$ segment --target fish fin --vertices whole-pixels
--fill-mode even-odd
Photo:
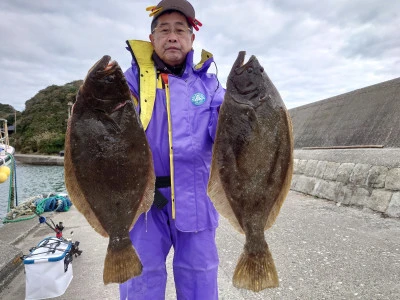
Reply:
[[[71,152],[69,138],[69,133],[66,136],[65,150],[64,165],[64,171],[65,183],[68,194],[72,202],[81,214],[82,213],[88,222],[94,229],[97,232],[104,237],[108,237],[108,234],[103,227],[97,218],[90,206],[81,190],[78,182],[75,175],[75,171],[72,162]]]
[[[267,288],[273,288],[279,286],[279,281],[278,276],[274,262],[271,253],[266,245],[265,251],[260,253],[255,254],[251,254],[245,251],[241,255],[237,264],[233,277],[233,285],[238,288],[241,288],[257,292]]]
[[[290,156],[286,176],[284,182],[283,182],[281,190],[273,206],[266,222],[264,230],[269,229],[274,223],[279,213],[283,203],[290,189],[293,171],[293,149],[294,145],[292,123],[289,115],[287,111],[283,109],[284,114],[287,121],[287,125],[289,137]]]
[[[141,200],[140,205],[138,209],[131,225],[130,229],[132,229],[137,220],[141,214],[146,212],[150,210],[152,203],[153,205],[154,199],[155,181],[156,177],[154,171],[153,161],[152,156],[150,151],[149,159],[150,163],[149,164],[149,171],[148,178],[143,196]]]
[[[124,247],[116,250],[111,248],[110,245],[108,246],[104,264],[103,276],[103,280],[104,284],[113,283],[122,283],[126,281],[131,278],[135,277],[141,274],[143,266],[135,249],[130,242]]]
[[[218,169],[216,165],[215,159],[213,157],[212,164],[208,184],[208,188],[207,193],[214,205],[219,214],[228,219],[232,226],[240,233],[245,234],[237,219],[228,200],[222,184],[220,178]]]

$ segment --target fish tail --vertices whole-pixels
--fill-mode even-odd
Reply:
[[[233,278],[233,285],[238,288],[241,288],[258,292],[264,289],[278,287],[279,283],[278,275],[276,269],[272,256],[267,245],[265,251],[257,253],[249,253],[245,250],[240,257],[235,270]]]
[[[122,283],[126,281],[131,278],[135,277],[141,274],[142,270],[142,264],[132,244],[130,243],[121,248],[117,249],[112,249],[109,244],[107,251],[104,264],[103,279],[104,284],[113,283]]]

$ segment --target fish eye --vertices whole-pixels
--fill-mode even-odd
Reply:
[[[248,69],[247,67],[247,73],[252,73],[253,72],[253,68],[249,67]]]
[[[264,68],[262,66],[260,69],[261,74],[262,73],[264,72]]]
[[[108,75],[103,78],[106,83],[112,83],[114,81],[115,77],[115,75]]]

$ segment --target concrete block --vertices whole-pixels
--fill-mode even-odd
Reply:
[[[318,162],[317,160],[308,160],[305,170],[304,174],[307,176],[311,177],[315,177],[314,176]]]
[[[297,180],[300,175],[296,174],[293,174],[292,177],[291,181],[291,185],[290,189],[292,190],[296,190],[295,186],[296,187]]]
[[[400,190],[400,168],[394,168],[389,170],[386,177],[385,186],[386,189],[391,190],[397,191]]]
[[[366,181],[367,186],[374,188],[384,188],[385,186],[385,180],[389,169],[387,167],[381,166],[372,166],[370,170],[369,171],[367,178],[367,183]]]
[[[367,184],[367,178],[370,170],[372,166],[371,165],[363,164],[356,164],[350,177],[349,180],[350,183],[357,186],[366,186]]]
[[[304,172],[305,172],[308,160],[302,160],[300,159],[298,163],[297,170],[297,174],[304,174]]]
[[[393,194],[391,200],[386,211],[386,213],[389,217],[393,217],[400,218],[400,192],[396,192],[394,193]]]
[[[7,244],[0,240],[0,291],[4,289],[19,272],[20,272],[24,265],[19,261],[17,264],[16,262],[23,254],[21,250],[12,245]]]
[[[337,177],[337,172],[340,165],[340,163],[332,162],[327,162],[325,170],[323,177],[323,179],[327,180],[336,181]]]
[[[327,163],[327,161],[318,161],[316,168],[316,170],[314,176],[314,177],[321,178],[322,180],[323,176],[323,175],[325,171]]]
[[[342,184],[344,183],[339,183],[338,190],[338,202],[340,202],[344,204],[349,205],[354,192],[355,188],[354,186],[349,186]]]
[[[315,196],[319,198],[326,198],[321,195],[320,190],[323,190],[323,188],[321,188],[321,184],[322,186],[325,181],[317,178],[316,178],[314,188],[312,192],[311,191],[311,195]]]
[[[298,172],[299,159],[293,159],[293,174],[297,174]]]
[[[351,197],[350,202],[349,204],[353,205],[362,206],[364,207],[367,206],[368,200],[369,196],[370,198],[370,193],[367,189],[359,187],[355,187],[355,188]]]
[[[316,181],[316,179],[312,177],[308,177],[303,175],[299,175],[296,181],[295,189],[296,191],[311,195],[311,194],[314,189]]]
[[[366,199],[366,207],[367,207],[375,211],[384,212],[386,212],[393,194],[391,191],[383,190],[373,190],[371,196],[367,198]]]
[[[345,184],[346,184],[349,182],[350,176],[352,172],[355,165],[354,163],[342,163],[339,167],[337,173],[337,178],[336,180]]]
[[[313,195],[322,198],[334,201],[337,201],[339,192],[339,188],[338,188],[340,183],[331,181],[321,180],[317,180],[315,186],[313,193]]]

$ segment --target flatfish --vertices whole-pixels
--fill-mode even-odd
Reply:
[[[129,231],[133,226],[139,215],[148,210],[153,202],[155,178],[151,152],[144,131],[133,104],[130,91],[123,73],[117,62],[111,60],[110,56],[106,55],[91,68],[78,92],[67,127],[65,146],[65,182],[68,193],[73,203],[97,232],[105,237],[110,237],[104,264],[103,279],[105,284],[113,282],[120,283],[141,274],[142,264],[130,240]]]
[[[291,120],[279,93],[267,75],[255,56],[251,56],[248,62],[244,65],[245,51],[240,51],[227,80],[227,87],[225,97],[220,109],[216,136],[213,152],[210,176],[208,186],[208,194],[220,214],[229,220],[232,225],[240,232],[245,234],[246,239],[243,252],[237,264],[233,278],[234,287],[248,289],[256,292],[267,288],[280,286],[275,265],[263,232],[272,226],[289,191],[293,168],[293,141]]]

